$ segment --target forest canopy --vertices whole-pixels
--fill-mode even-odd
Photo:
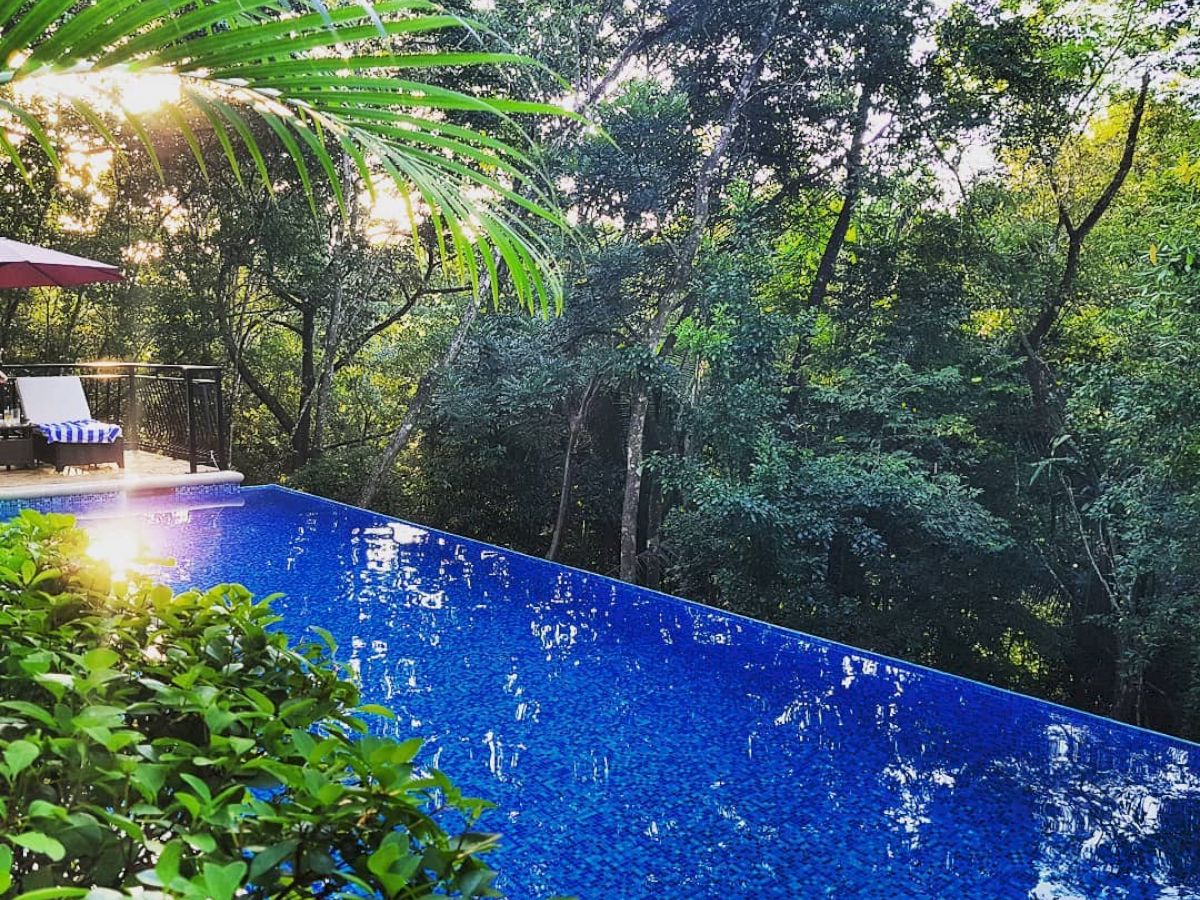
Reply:
[[[16,104],[20,78],[0,87],[10,137],[0,207],[4,235],[124,264],[125,283],[0,297],[0,340],[8,362],[113,358],[223,365],[229,374],[233,464],[253,480],[285,483],[1191,738],[1200,736],[1200,64],[1191,3],[1129,0],[1114,3],[743,0],[649,0],[639,3],[478,0],[420,11],[456,27],[354,32],[393,91],[415,58],[431,91],[507,100],[495,108],[456,102],[391,130],[432,135],[426,155],[464,158],[472,174],[440,169],[510,230],[490,232],[463,206],[457,222],[367,145],[309,125],[308,135],[226,101],[238,118],[169,95],[144,95],[133,117],[38,93]],[[347,113],[320,44],[260,48],[252,63],[267,82],[292,69],[319,79],[298,89],[322,115]],[[14,110],[33,109],[59,160],[35,152],[38,135]],[[338,21],[361,3],[328,3]]]

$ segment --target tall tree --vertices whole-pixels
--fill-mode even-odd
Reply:
[[[762,74],[764,62],[776,35],[781,3],[776,1],[765,8],[756,43],[732,94],[710,150],[702,161],[696,181],[689,228],[677,251],[674,267],[644,337],[646,351],[653,354],[662,352],[668,326],[676,314],[687,308],[695,262],[711,214],[714,197],[723,185],[721,170],[741,120],[743,110]],[[650,402],[650,387],[643,379],[634,385],[626,439],[626,467],[621,522],[620,577],[627,581],[637,581],[638,525],[642,491],[646,421]]]

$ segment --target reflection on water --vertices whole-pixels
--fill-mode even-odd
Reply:
[[[149,510],[148,552],[179,560],[165,576],[180,586],[241,579],[258,592],[284,591],[279,607],[293,632],[315,623],[332,630],[368,697],[399,713],[381,731],[428,736],[427,759],[444,768],[469,791],[498,803],[490,824],[506,836],[496,860],[512,897],[573,893],[583,897],[865,897],[1200,898],[1200,748],[661,597],[594,576],[276,489],[250,489],[231,496],[239,505],[192,505],[178,513]],[[94,518],[88,527],[118,529],[121,519]],[[91,510],[95,515],[135,515],[135,508]]]

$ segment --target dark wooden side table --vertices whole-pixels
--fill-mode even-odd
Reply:
[[[33,432],[33,427],[29,423],[15,424],[6,424],[0,423],[0,464],[9,469],[15,467],[30,468],[35,465]]]

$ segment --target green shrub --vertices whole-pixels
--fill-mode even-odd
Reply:
[[[105,565],[86,557],[87,537],[68,517],[26,511],[0,529],[0,896],[108,898],[144,889],[140,896],[229,900],[233,897],[422,897],[432,895],[491,896],[494,873],[477,858],[495,842],[495,835],[447,832],[444,819],[472,826],[487,803],[463,797],[442,773],[413,766],[420,739],[397,742],[366,735],[362,716],[387,711],[359,705],[359,690],[332,661],[332,638],[295,644],[269,626],[279,621],[269,605],[235,584],[179,594],[143,579],[116,583]]]

